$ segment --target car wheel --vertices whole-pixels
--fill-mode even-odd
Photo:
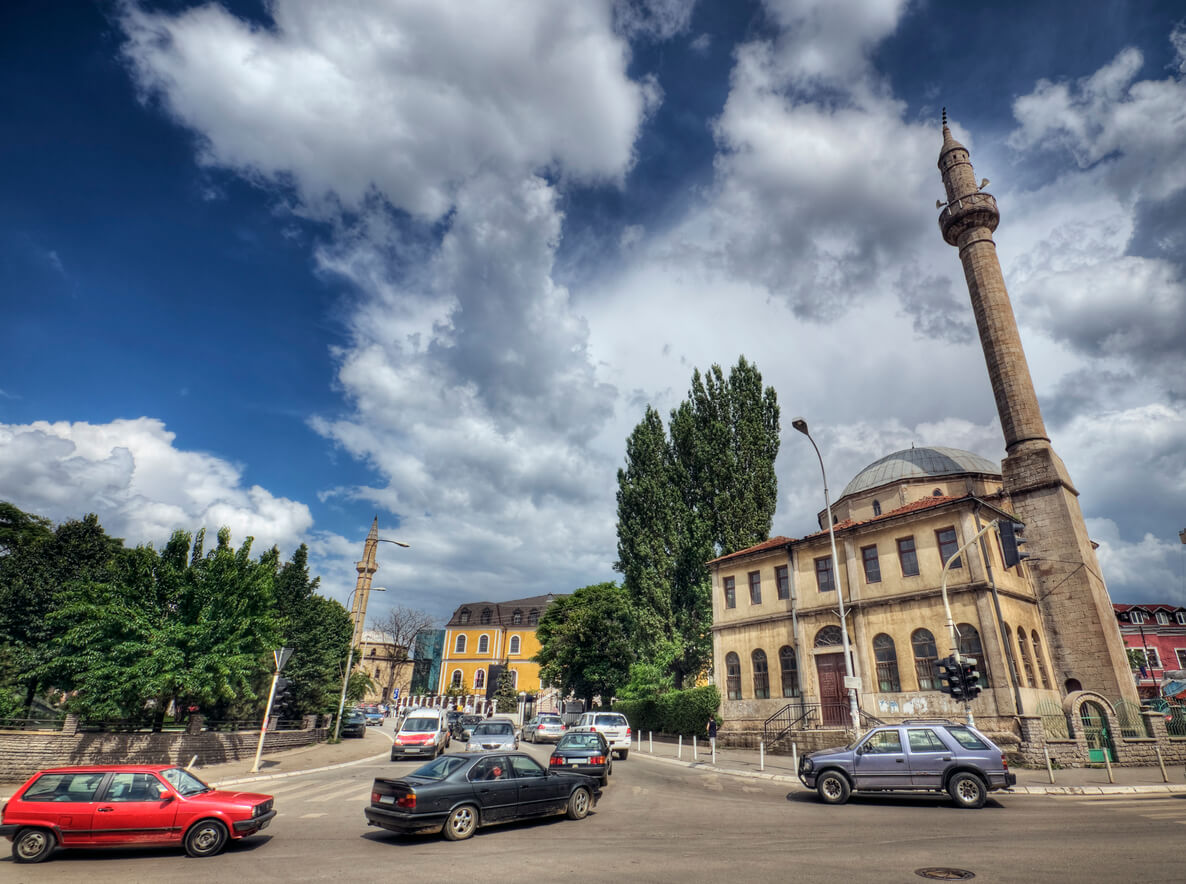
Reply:
[[[567,818],[574,820],[579,820],[584,818],[588,815],[591,805],[591,793],[586,787],[577,787],[570,797],[567,809]]]
[[[628,756],[628,750],[619,750],[618,756],[620,760],[626,760]]]
[[[14,839],[12,849],[12,856],[17,863],[35,863],[44,861],[52,852],[56,844],[54,835],[46,829],[28,828],[20,831]]]
[[[948,792],[957,806],[962,808],[975,809],[981,808],[985,804],[987,796],[987,789],[982,779],[973,773],[961,772],[952,777],[948,785]]]
[[[841,805],[848,800],[851,790],[849,783],[845,776],[837,771],[831,770],[820,775],[817,782],[817,791],[822,801],[827,804]]]
[[[202,820],[193,826],[186,835],[184,844],[187,854],[192,857],[204,857],[216,855],[222,851],[228,841],[228,833],[225,825],[216,820]]]
[[[458,841],[470,838],[476,830],[478,823],[478,811],[473,805],[462,805],[451,812],[446,820],[443,830],[444,837],[451,841]]]

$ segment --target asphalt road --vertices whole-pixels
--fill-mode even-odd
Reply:
[[[594,813],[580,822],[558,819],[489,828],[458,844],[434,836],[401,837],[366,826],[363,814],[373,777],[413,769],[418,762],[381,762],[265,782],[251,788],[275,794],[278,817],[263,834],[230,845],[218,858],[190,859],[179,848],[61,851],[41,865],[15,865],[7,855],[0,862],[0,880],[7,882],[206,882],[450,880],[647,882],[920,881],[915,871],[928,866],[969,870],[978,881],[1182,881],[1186,876],[1180,849],[1186,830],[1186,795],[1083,797],[999,796],[980,811],[959,811],[937,796],[859,796],[843,807],[825,807],[802,787],[711,773],[634,756],[615,763],[613,777]],[[551,747],[523,744],[523,748],[544,760]]]

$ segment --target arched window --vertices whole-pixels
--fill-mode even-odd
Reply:
[[[958,643],[960,655],[974,658],[976,662],[976,669],[981,674],[980,687],[985,688],[990,686],[989,664],[984,653],[980,635],[977,629],[971,623],[959,623],[956,628],[959,635]]]
[[[938,660],[936,644],[933,635],[929,630],[920,628],[914,631],[911,640],[915,661],[915,667],[919,690],[937,690],[938,686],[937,667]]]
[[[784,645],[779,652],[783,697],[800,697],[800,691],[796,656],[794,648]]]
[[[528,617],[528,625],[534,625],[538,624],[539,618],[539,610],[534,608],[530,610]]]
[[[457,636],[455,644],[455,653],[460,654],[465,653],[466,649],[466,635],[461,634]]]
[[[819,630],[815,636],[814,645],[815,648],[837,647],[843,645],[842,633],[839,626],[826,626]]]
[[[1019,627],[1017,631],[1017,637],[1021,660],[1025,675],[1025,678],[1029,686],[1036,686],[1036,682],[1026,634],[1023,628]]]
[[[766,653],[760,649],[755,649],[751,656],[753,668],[754,695],[756,699],[769,699],[769,678]]]
[[[519,674],[518,670],[510,669],[512,685],[517,688],[518,678]]]
[[[873,500],[872,504],[873,512],[875,516],[881,515],[882,511],[881,505],[878,500]]]
[[[508,653],[511,655],[518,655],[520,652],[520,645],[521,641],[520,636],[517,635],[510,637]]]
[[[492,620],[492,610],[489,608],[484,608],[480,616],[480,625],[489,625]]]
[[[1051,689],[1051,683],[1045,662],[1038,633],[1035,629],[1031,634],[1034,655],[1036,660],[1037,666],[1042,682],[1044,689]]]
[[[737,700],[741,699],[741,673],[739,656],[733,652],[729,652],[726,656],[726,675],[727,699],[733,700]]]
[[[451,681],[452,687],[460,688],[462,684],[463,672],[459,669],[453,671]]]
[[[480,655],[484,655],[489,653],[489,635],[484,634],[479,637],[477,649],[477,653]]]
[[[474,685],[475,689],[482,689],[485,687],[486,673],[485,669],[479,669],[475,674]]]
[[[883,692],[897,692],[901,691],[895,645],[893,639],[888,635],[883,633],[876,636],[873,640],[873,647],[876,664],[879,690]]]
[[[459,623],[463,625],[469,623],[471,615],[470,609],[466,608],[461,611],[459,618]]]
[[[1025,686],[1021,673],[1018,667],[1013,645],[1013,634],[1011,629],[1008,624],[1004,624],[1004,639],[1005,647],[1011,669],[1016,675],[1020,686]]]
[[[523,617],[521,609],[516,609],[512,614],[511,621],[512,625],[521,625]]]

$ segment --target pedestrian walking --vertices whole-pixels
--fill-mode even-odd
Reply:
[[[717,724],[715,715],[711,715],[707,723],[706,730],[710,741],[715,741],[717,733]]]

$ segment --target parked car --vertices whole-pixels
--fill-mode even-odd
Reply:
[[[456,841],[471,837],[478,827],[535,817],[563,814],[574,820],[583,819],[596,804],[602,791],[596,781],[581,774],[549,771],[526,753],[470,753],[445,755],[399,779],[375,778],[369,807],[364,810],[368,825],[399,833],[443,833],[446,839]]]
[[[631,745],[631,729],[625,716],[620,713],[606,712],[589,712],[581,715],[573,730],[595,731],[604,734],[612,749],[620,759],[625,760],[628,756]]]
[[[549,769],[554,770],[562,769],[587,775],[598,779],[602,786],[608,785],[608,780],[612,772],[612,753],[608,742],[602,733],[590,731],[578,731],[565,734],[558,742],[549,759]]]
[[[430,756],[434,758],[446,750],[449,744],[449,733],[445,725],[445,714],[443,710],[421,709],[410,713],[404,720],[394,738],[390,756],[392,761],[410,757]]]
[[[543,742],[556,742],[563,736],[567,729],[561,717],[557,714],[543,713],[530,720],[523,728],[522,735],[524,740],[532,743]]]
[[[175,844],[183,845],[189,856],[202,857],[219,854],[230,840],[244,838],[265,829],[275,815],[272,795],[215,789],[184,769],[168,765],[98,765],[46,769],[32,776],[4,806],[0,820],[0,835],[12,841],[12,856],[17,863],[35,863],[47,859],[56,848]]]
[[[805,786],[816,789],[822,801],[829,804],[844,804],[852,791],[879,790],[946,791],[959,808],[982,808],[989,791],[1008,788],[1016,783],[1016,775],[1009,772],[1007,761],[1002,751],[987,737],[973,727],[944,720],[909,720],[900,724],[877,727],[849,746],[810,753],[800,759],[798,775]]]
[[[515,750],[519,748],[519,738],[513,721],[505,718],[490,718],[480,722],[467,732],[466,752],[474,752],[496,750]]]
[[[379,706],[371,704],[367,704],[360,707],[361,712],[365,715],[366,725],[381,726],[384,718],[383,711]]]
[[[451,729],[451,736],[463,742],[466,738],[466,734],[473,729],[473,727],[485,720],[484,716],[478,714],[468,713],[462,713],[453,723]]]
[[[368,722],[364,713],[357,709],[349,709],[344,712],[340,726],[339,732],[341,737],[365,737]]]

